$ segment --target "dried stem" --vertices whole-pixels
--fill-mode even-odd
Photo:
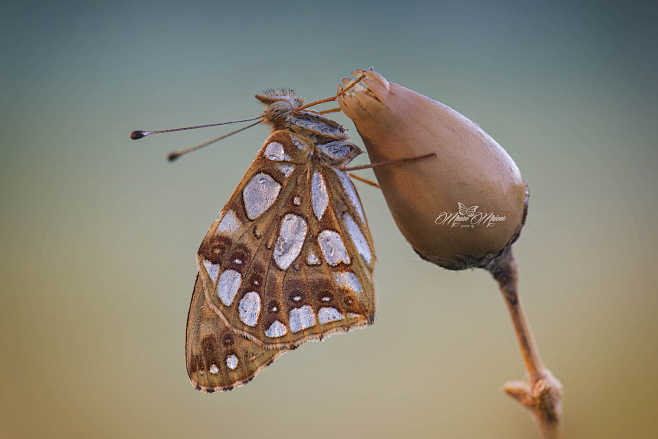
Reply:
[[[490,264],[487,268],[499,285],[514,325],[529,378],[529,383],[521,381],[512,381],[505,384],[504,389],[506,393],[516,399],[534,413],[537,418],[545,438],[555,439],[559,437],[558,427],[561,414],[561,395],[562,387],[560,383],[543,364],[524,312],[520,303],[517,290],[518,278],[518,269],[510,246],[503,253]]]

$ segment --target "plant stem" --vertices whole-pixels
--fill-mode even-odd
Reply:
[[[535,341],[532,335],[529,324],[520,303],[518,293],[518,268],[510,246],[502,254],[486,267],[498,283],[509,311],[517,336],[529,378],[529,383],[518,381],[509,382],[503,387],[506,392],[532,411],[537,418],[545,438],[555,439],[559,437],[558,427],[561,414],[561,393],[562,387],[560,383],[543,364]]]

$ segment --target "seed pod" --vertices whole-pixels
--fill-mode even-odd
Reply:
[[[403,158],[420,156],[433,152],[437,156],[419,160],[375,167],[374,171],[394,220],[404,236],[422,258],[449,269],[462,269],[472,267],[485,267],[508,247],[518,236],[525,220],[528,192],[517,166],[504,149],[477,125],[461,114],[447,106],[386,79],[374,71],[358,70],[352,74],[364,77],[361,83],[338,98],[339,105],[345,114],[351,118],[363,140],[373,164]],[[339,95],[343,87],[339,85]]]

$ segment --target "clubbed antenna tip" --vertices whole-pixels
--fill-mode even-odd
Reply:
[[[142,138],[150,134],[152,132],[140,130],[135,130],[130,133],[130,138],[133,140],[137,140]]]

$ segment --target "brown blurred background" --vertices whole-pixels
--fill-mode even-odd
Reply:
[[[360,184],[379,258],[375,273],[379,310],[375,326],[308,345],[281,358],[247,386],[229,393],[206,395],[192,389],[184,365],[184,327],[195,271],[193,255],[200,241],[268,133],[260,126],[170,165],[165,153],[223,133],[220,128],[130,142],[127,134],[135,128],[161,128],[248,117],[261,111],[252,94],[268,87],[293,87],[309,98],[327,97],[353,68],[372,65],[386,77],[450,105],[480,124],[510,152],[532,189],[528,223],[515,249],[520,266],[522,298],[546,363],[564,383],[564,428],[569,438],[658,437],[658,274],[655,251],[658,247],[658,149],[656,140],[658,59],[655,2],[609,5],[603,2],[416,3],[411,1],[347,2],[68,2],[16,2],[2,6],[0,119],[2,232],[0,334],[2,389],[0,393],[0,437],[214,437],[354,437],[539,438],[532,416],[500,391],[504,381],[521,377],[524,371],[512,327],[494,282],[485,271],[450,272],[420,261],[397,232],[380,192]],[[355,133],[348,119],[336,117]]]

